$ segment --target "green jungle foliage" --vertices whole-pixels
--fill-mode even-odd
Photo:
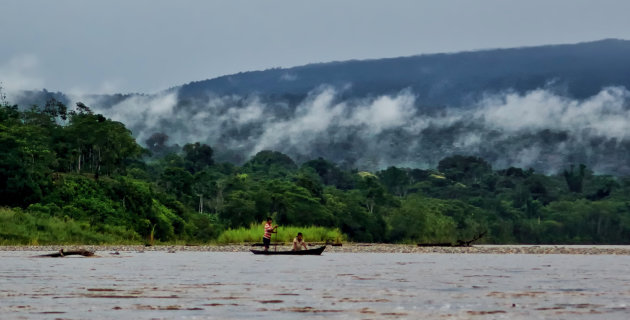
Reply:
[[[436,169],[425,170],[392,167],[374,173],[343,169],[321,157],[298,165],[289,157],[277,151],[261,151],[241,166],[214,162],[212,147],[198,142],[180,146],[166,146],[167,135],[158,132],[146,141],[148,149],[142,148],[123,124],[94,113],[81,102],[72,110],[52,98],[44,107],[34,106],[23,110],[2,100],[0,104],[0,208],[0,244],[99,243],[151,243],[155,242],[218,243],[258,241],[262,235],[261,222],[271,215],[281,227],[283,241],[288,241],[300,230],[309,241],[347,240],[359,242],[436,243],[467,241],[483,233],[482,243],[571,243],[630,244],[630,178],[597,175],[583,165],[568,165],[563,173],[548,175],[513,167],[496,170],[481,158],[457,155],[442,159]]]
[[[124,244],[132,244],[141,241],[137,233],[130,231],[123,226],[104,225],[93,227],[87,222],[83,221],[67,220],[41,213],[26,212],[20,209],[12,209],[0,208],[0,245],[36,245],[59,244],[88,244],[93,245],[113,243]]]

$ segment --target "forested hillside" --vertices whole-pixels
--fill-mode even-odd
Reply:
[[[283,153],[300,163],[321,157],[349,170],[355,168],[374,172],[391,166],[415,168],[435,168],[442,158],[460,154],[480,157],[498,168],[513,167],[533,168],[539,173],[554,174],[560,172],[570,163],[583,163],[595,172],[616,175],[630,175],[630,164],[627,160],[630,142],[630,41],[610,39],[586,43],[452,53],[357,61],[334,62],[240,73],[190,83],[153,94],[69,95],[44,91],[22,92],[13,100],[25,109],[33,104],[44,105],[50,97],[71,106],[82,100],[98,113],[125,124],[141,144],[156,133],[168,136],[168,143],[183,145],[195,141],[212,146],[216,160],[242,165],[260,150],[275,150]]]
[[[215,161],[213,148],[206,144],[192,141],[181,147],[165,144],[166,137],[158,135],[147,141],[148,149],[140,147],[124,124],[107,118],[81,103],[71,108],[56,100],[50,100],[44,105],[21,109],[3,99],[0,111],[0,207],[0,243],[137,243],[163,241],[207,242],[217,238],[223,230],[260,223],[266,216],[273,216],[276,222],[284,226],[320,226],[338,228],[352,241],[371,242],[453,242],[487,232],[482,241],[489,243],[630,243],[630,178],[595,174],[584,165],[567,163],[563,171],[555,175],[544,175],[532,169],[511,167],[495,171],[485,159],[464,155],[449,156],[441,160],[436,168],[425,170],[393,167],[374,172],[343,169],[327,159],[317,158],[298,163],[283,153],[267,150],[260,151],[241,166]]]
[[[416,93],[421,104],[429,108],[447,105],[465,107],[485,94],[507,91],[524,92],[547,86],[566,93],[570,98],[583,99],[596,94],[604,87],[617,85],[630,88],[630,41],[611,39],[598,41],[563,45],[553,45],[519,48],[482,50],[466,52],[422,55],[381,59],[344,61],[312,64],[290,68],[281,68],[239,73],[201,81],[195,81],[177,88],[183,100],[204,98],[209,92],[218,95],[256,95],[282,97],[289,101],[297,97],[304,97],[311,91],[321,85],[346,87],[345,97],[364,97],[370,95],[394,94],[406,88]]]
[[[430,54],[366,60],[357,60],[315,63],[294,67],[242,72],[188,83],[172,87],[159,94],[176,92],[181,103],[185,105],[205,100],[213,96],[259,97],[268,103],[280,102],[295,106],[311,92],[321,86],[344,88],[343,99],[396,94],[405,88],[417,94],[419,108],[439,108],[444,106],[467,107],[483,96],[507,91],[521,93],[541,88],[547,88],[573,99],[584,99],[597,94],[605,87],[616,86],[630,88],[630,40],[606,39],[598,41],[570,44],[500,49],[491,49],[463,52]],[[71,94],[32,90],[16,95],[16,101],[22,105],[42,104],[51,97],[68,104],[73,98]],[[152,94],[146,92],[132,94],[86,95],[82,98],[95,101],[95,107],[104,108],[110,107],[126,99]]]

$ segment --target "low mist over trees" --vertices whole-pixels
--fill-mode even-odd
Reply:
[[[541,173],[563,172],[571,164],[583,164],[596,172],[618,175],[630,175],[630,164],[627,159],[630,149],[630,82],[630,41],[608,39],[585,43],[504,49],[327,63],[240,73],[194,82],[152,94],[66,96],[58,92],[23,92],[16,96],[24,109],[35,103],[43,107],[49,97],[73,106],[72,101],[86,101],[98,113],[126,125],[155,157],[178,151],[185,144],[197,142],[211,146],[216,161],[244,164],[258,151],[269,150],[281,152],[300,164],[321,157],[347,170],[355,167],[375,171],[392,166],[401,167],[436,168],[441,160],[452,155],[476,156],[496,168],[516,167],[532,168]]]
[[[375,242],[452,242],[470,239],[485,232],[483,240],[488,243],[630,243],[630,177],[598,175],[585,165],[567,163],[560,174],[546,175],[532,169],[511,167],[496,170],[483,158],[465,155],[455,155],[441,159],[435,169],[392,167],[372,172],[342,167],[322,157],[298,162],[284,153],[263,149],[240,166],[216,160],[213,146],[198,142],[185,143],[182,147],[168,144],[168,136],[163,133],[152,135],[147,141],[148,150],[139,146],[125,125],[95,113],[83,103],[70,108],[58,101],[52,100],[42,107],[36,106],[23,110],[3,100],[0,110],[0,205],[14,209],[13,219],[55,221],[70,228],[88,229],[103,235],[116,235],[116,241],[170,241],[205,242],[216,238],[222,230],[257,224],[270,215],[281,225],[330,227],[340,229],[352,241]],[[0,239],[4,241],[31,242],[7,226],[0,226]],[[88,241],[105,241],[99,237]]]

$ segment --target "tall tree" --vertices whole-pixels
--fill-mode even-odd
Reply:
[[[565,179],[567,186],[571,192],[578,193],[582,193],[583,182],[586,171],[586,167],[584,164],[580,164],[579,169],[575,170],[574,165],[570,165],[570,170],[564,170],[563,175]]]
[[[197,142],[193,144],[187,144],[183,146],[184,157],[186,168],[189,172],[194,173],[203,170],[205,167],[213,165],[214,161],[212,157],[213,155],[213,151],[211,147],[205,144],[201,144]]]

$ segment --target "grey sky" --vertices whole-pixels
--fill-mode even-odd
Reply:
[[[237,72],[339,60],[391,57],[428,53],[589,41],[605,38],[630,39],[630,1],[620,0],[587,1],[583,0],[559,0],[401,1],[337,0],[301,1],[295,0],[253,1],[155,1],[56,1],[0,0],[0,79],[7,90],[44,88],[78,93],[153,92],[189,82]]]

